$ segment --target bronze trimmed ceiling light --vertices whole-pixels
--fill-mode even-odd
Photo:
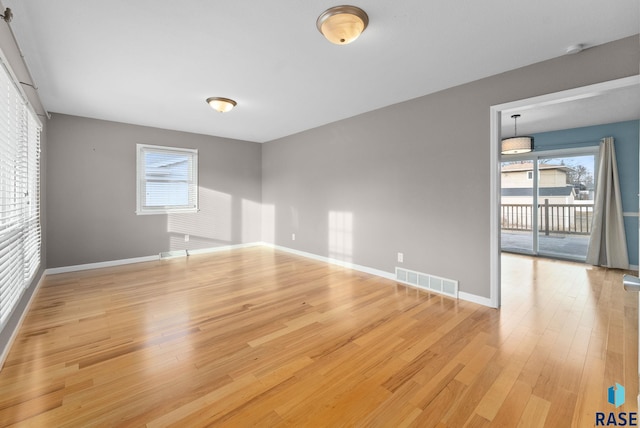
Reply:
[[[366,28],[369,22],[368,15],[361,9],[355,6],[345,5],[330,8],[323,12],[318,18],[316,24],[319,31],[332,43],[340,45],[348,44],[357,39]]]
[[[237,102],[231,99],[222,97],[209,97],[206,101],[213,109],[221,113],[227,112],[233,109],[237,104]]]

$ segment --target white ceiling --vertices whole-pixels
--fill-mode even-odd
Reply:
[[[15,12],[12,27],[48,111],[260,142],[271,140],[484,77],[562,55],[570,44],[582,43],[591,47],[638,33],[640,26],[637,0],[490,0],[478,1],[373,0],[353,2],[367,11],[371,22],[361,37],[350,45],[336,46],[325,40],[316,29],[315,20],[326,9],[342,3],[326,0],[275,0],[269,1],[169,0],[1,0]],[[211,96],[235,98],[239,105],[226,115],[215,112],[204,101]]]

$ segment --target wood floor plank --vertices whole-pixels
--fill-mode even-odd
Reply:
[[[533,395],[531,395],[529,400],[520,419],[518,421],[517,428],[540,428],[545,426],[550,404],[549,402]],[[588,425],[580,425],[584,427]]]
[[[470,426],[575,427],[593,424],[595,412],[608,408],[606,389],[616,382],[626,386],[628,399],[638,389],[638,297],[622,290],[621,271],[565,262],[510,255],[502,255],[502,308],[497,310],[411,288],[386,279],[262,247],[254,247],[225,252],[48,276],[38,291],[0,374],[0,426],[234,426],[370,426],[457,427]],[[619,410],[637,411],[637,402],[629,399]]]
[[[605,361],[597,358],[588,358],[584,368],[584,373],[581,379],[581,384],[579,388],[582,393],[578,397],[576,404],[572,426],[577,428],[590,425],[594,423],[593,409],[601,408],[605,410],[604,393],[606,388],[604,382]]]
[[[422,412],[413,422],[410,426],[417,427],[424,427],[447,426],[443,421],[448,414],[458,405],[464,396],[467,386],[454,379],[444,386],[435,398],[429,402]]]
[[[524,365],[531,355],[539,338],[532,335],[524,337],[518,348],[500,374],[486,392],[475,410],[478,415],[482,416],[486,419],[492,421],[509,395],[521,372]]]
[[[509,392],[502,404],[491,420],[491,427],[502,427],[506,428],[513,427],[515,422],[521,419],[524,411],[531,397],[531,387],[527,383],[520,381],[516,381],[513,387]]]

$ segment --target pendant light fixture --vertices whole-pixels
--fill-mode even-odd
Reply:
[[[361,33],[365,30],[368,24],[368,15],[361,9],[357,7],[348,5],[343,5],[330,8],[323,12],[318,18],[316,24],[319,31],[332,43],[340,45],[349,44],[359,37]]]
[[[534,141],[533,137],[527,136],[517,136],[517,120],[520,116],[519,114],[515,114],[510,117],[514,119],[514,137],[502,139],[501,150],[501,154],[517,154],[531,152],[534,146]]]
[[[233,100],[228,98],[220,97],[209,97],[206,101],[213,109],[221,113],[227,112],[234,108],[238,104]]]

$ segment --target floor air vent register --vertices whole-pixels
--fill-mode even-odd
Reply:
[[[427,274],[414,271],[402,268],[396,267],[396,280],[402,283],[429,291],[441,294],[455,298],[458,298],[458,281]]]

